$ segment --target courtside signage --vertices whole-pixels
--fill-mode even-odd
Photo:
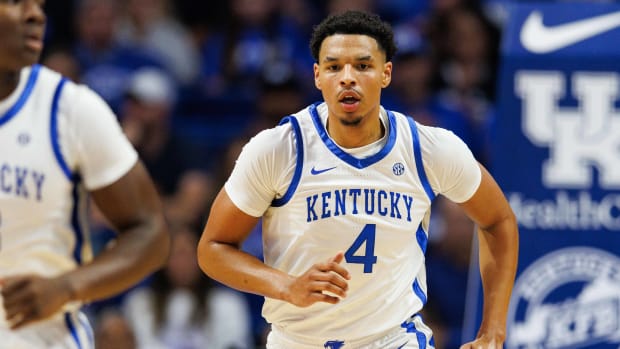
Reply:
[[[521,237],[518,273],[508,315],[506,348],[620,348],[620,62],[620,6],[612,4],[561,2],[556,3],[512,5],[503,41],[498,105],[493,137],[491,170],[503,189],[518,219]],[[468,294],[468,315],[464,338],[472,337],[472,325],[481,318],[479,279],[472,280]]]

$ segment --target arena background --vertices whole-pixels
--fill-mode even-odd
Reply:
[[[49,17],[43,63],[100,93],[118,115],[121,125],[140,153],[159,188],[175,239],[174,253],[168,266],[121,296],[87,305],[98,348],[263,348],[268,327],[260,315],[261,297],[234,292],[204,277],[197,271],[194,244],[204,225],[212,198],[227,176],[242,145],[258,130],[275,125],[280,118],[320,99],[312,80],[312,62],[307,43],[312,27],[328,14],[348,9],[374,10],[394,26],[398,46],[392,85],[383,92],[383,106],[410,114],[419,122],[448,128],[461,137],[498,180],[518,217],[521,231],[520,265],[509,315],[506,348],[618,348],[620,344],[620,240],[620,140],[619,101],[620,7],[613,1],[425,0],[236,0],[222,2],[186,0],[48,0],[45,6]],[[479,321],[481,292],[471,222],[449,203],[439,200],[434,211],[427,257],[429,298],[423,316],[434,330],[437,348],[452,349],[473,338]],[[92,207],[92,244],[96,254],[114,239],[115,235]],[[258,227],[243,248],[259,257],[263,254]]]

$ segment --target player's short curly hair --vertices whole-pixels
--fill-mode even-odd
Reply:
[[[358,34],[370,36],[376,40],[381,50],[385,52],[386,60],[390,62],[397,50],[394,38],[393,31],[390,24],[381,20],[378,15],[357,11],[347,11],[343,13],[329,16],[314,28],[310,42],[310,50],[315,61],[318,62],[320,48],[322,43],[326,37],[336,34]]]

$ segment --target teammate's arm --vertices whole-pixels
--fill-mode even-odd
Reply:
[[[295,305],[305,307],[317,302],[337,303],[340,297],[346,296],[348,273],[340,263],[343,258],[343,252],[339,253],[329,260],[317,263],[300,276],[293,276],[266,265],[257,258],[240,250],[240,246],[253,228],[260,220],[243,212],[233,203],[223,188],[217,196],[213,204],[209,217],[198,246],[198,262],[202,270],[211,277],[235,289],[289,302]],[[331,296],[322,292],[327,290],[339,297]]]
[[[169,253],[169,238],[159,200],[150,178],[141,162],[137,162],[123,177],[108,186],[92,191],[94,201],[110,223],[119,233],[118,238],[112,246],[101,253],[90,263],[56,277],[49,278],[37,275],[19,275],[0,280],[6,315],[13,329],[21,327],[38,320],[44,319],[58,311],[66,302],[77,301],[90,301],[110,297],[134,285],[151,272],[163,265]]]
[[[142,163],[138,161],[129,172],[113,184],[91,192],[94,201],[99,209],[117,232],[118,236],[113,245],[99,254],[93,262],[63,276],[70,285],[74,299],[89,301],[108,297],[127,289],[164,264],[168,257],[170,240],[158,195],[148,173]]]
[[[480,165],[482,173],[481,183],[473,196],[465,202],[460,204],[467,214],[476,224],[478,228],[479,252],[479,263],[484,293],[483,315],[482,320],[476,339],[472,342],[464,344],[461,348],[501,348],[505,338],[506,324],[506,318],[513,284],[515,278],[518,255],[518,229],[516,219],[508,203],[496,182],[484,167]]]

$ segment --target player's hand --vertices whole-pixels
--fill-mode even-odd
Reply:
[[[19,275],[21,276],[8,277],[0,280],[0,287],[7,320],[11,325],[12,329],[20,328],[35,321],[47,318],[59,310],[71,297],[71,290],[67,282],[60,278],[49,278],[33,275]]]
[[[481,335],[473,341],[461,345],[460,349],[499,349],[503,348],[503,338],[497,337],[490,335]]]
[[[348,289],[349,272],[340,264],[344,258],[344,254],[340,252],[325,262],[315,264],[303,274],[295,278],[288,288],[288,301],[293,304],[300,307],[307,307],[317,302],[324,302],[334,304],[339,302],[340,298],[344,298]]]

